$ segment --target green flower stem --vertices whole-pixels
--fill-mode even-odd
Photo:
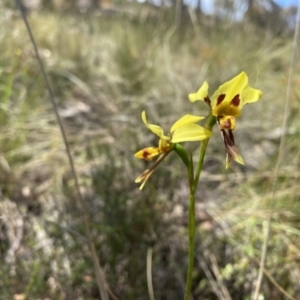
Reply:
[[[194,180],[193,165],[192,156],[189,156],[189,155],[185,149],[181,144],[177,143],[178,144],[174,144],[173,150],[177,153],[182,160],[185,165],[187,169],[188,174],[189,186],[191,190],[191,188]]]
[[[188,224],[189,228],[189,251],[188,270],[187,279],[185,293],[184,300],[189,300],[190,298],[191,289],[192,283],[192,277],[194,265],[194,260],[195,230],[195,194],[190,192],[189,201],[189,220]]]
[[[196,174],[192,184],[190,187],[189,206],[189,224],[188,222],[189,230],[189,255],[187,280],[185,293],[184,300],[189,300],[191,291],[192,283],[192,277],[194,265],[195,238],[195,194],[200,177],[201,172],[203,167],[203,164],[207,146],[210,139],[206,139],[201,142],[199,153],[199,159]],[[206,123],[205,128],[211,131],[216,122],[216,118],[210,112]]]
[[[199,152],[199,158],[198,162],[197,169],[193,186],[192,193],[195,193],[196,191],[203,165],[205,155],[207,146],[209,141],[209,137],[208,139],[202,141],[201,144]],[[216,118],[212,114],[210,110],[209,116],[208,114],[206,125],[205,123],[205,128],[211,131],[212,131],[213,127],[216,123]]]

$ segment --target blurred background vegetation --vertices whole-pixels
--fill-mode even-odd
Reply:
[[[294,31],[295,8],[281,8],[272,1],[238,1],[247,7],[245,14],[239,21],[234,16],[237,8],[233,1],[215,1],[215,14],[204,15],[200,0],[192,7],[179,0],[171,2],[87,1],[65,0],[27,1],[23,4],[52,84],[76,165],[98,255],[110,288],[119,299],[149,299],[146,276],[146,253],[153,249],[152,271],[155,299],[183,299],[187,261],[187,180],[182,163],[172,154],[155,172],[142,192],[133,181],[148,165],[132,156],[137,150],[156,143],[156,139],[142,123],[140,116],[145,109],[150,121],[167,129],[182,113],[208,114],[205,104],[190,104],[186,95],[197,90],[204,80],[210,83],[211,91],[243,70],[248,74],[252,86],[263,91],[262,101],[245,108],[236,128],[236,142],[247,166],[232,164],[230,171],[225,171],[225,149],[216,127],[210,143],[198,191],[196,261],[194,274],[193,299],[250,299],[255,288],[269,205],[272,195],[272,183],[279,145]],[[0,299],[100,299],[82,223],[82,213],[76,203],[74,185],[61,136],[35,56],[19,12],[13,1],[3,0],[0,5],[0,126]],[[300,148],[299,100],[300,68],[296,61],[287,137],[284,149],[284,161],[280,168],[266,269],[261,291],[262,299],[300,299],[300,188],[299,184]]]

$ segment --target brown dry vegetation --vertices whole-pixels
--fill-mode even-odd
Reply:
[[[51,82],[65,127],[86,203],[95,244],[107,280],[113,292],[121,299],[148,299],[146,276],[146,254],[153,247],[153,283],[156,299],[183,299],[187,260],[187,189],[186,174],[181,161],[173,154],[158,168],[141,193],[134,180],[148,165],[133,158],[134,153],[145,146],[157,144],[155,138],[143,125],[140,116],[143,110],[147,111],[149,120],[167,129],[182,113],[208,114],[204,104],[190,104],[187,94],[196,91],[204,80],[209,81],[212,91],[225,81],[243,70],[247,72],[251,85],[263,91],[263,99],[256,104],[247,106],[238,122],[235,139],[246,163],[245,168],[234,163],[229,171],[224,171],[225,153],[221,138],[216,128],[210,143],[198,191],[197,214],[196,261],[193,290],[194,299],[250,299],[255,287],[271,192],[287,86],[293,32],[277,33],[271,28],[261,28],[248,21],[239,24],[226,20],[191,22],[187,17],[179,30],[172,27],[172,11],[167,9],[149,13],[144,5],[136,5],[132,13],[105,18],[95,14],[86,15],[61,12],[38,11],[30,14],[29,19]],[[50,105],[47,92],[23,23],[16,11],[0,10],[0,123],[1,127],[0,148],[0,261],[0,299],[100,299],[82,223],[82,213],[76,205],[74,186],[60,132]],[[287,299],[286,293],[297,299],[300,292],[300,258],[299,115],[299,96],[300,70],[297,62],[294,79],[288,131],[276,192],[274,215],[265,275],[261,292],[265,299]],[[196,145],[189,145],[191,150],[196,150]]]

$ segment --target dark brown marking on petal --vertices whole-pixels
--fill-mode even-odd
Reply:
[[[147,159],[145,160],[149,159],[149,157],[150,153],[145,149],[144,151],[143,149],[143,155],[144,159]]]
[[[240,103],[240,96],[238,93],[237,96],[236,94],[232,100],[231,100],[230,104],[234,106],[238,107]]]
[[[217,101],[217,105],[220,105],[223,101],[226,95],[225,94],[221,94],[218,98]]]
[[[209,97],[208,96],[204,98],[205,103],[209,106],[211,106],[211,101]]]

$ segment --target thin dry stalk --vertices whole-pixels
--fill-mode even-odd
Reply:
[[[279,291],[289,299],[292,300],[296,300],[296,298],[295,298],[286,292],[274,278],[266,269],[263,269],[263,272],[265,275],[273,284]],[[260,264],[258,260],[254,258],[254,261],[258,264]]]
[[[296,21],[291,58],[289,70],[288,81],[286,93],[286,97],[283,117],[282,124],[281,128],[283,133],[281,136],[276,165],[272,187],[272,197],[269,204],[269,216],[267,222],[267,228],[262,249],[262,251],[257,281],[256,287],[253,295],[253,299],[256,300],[258,299],[264,274],[265,270],[265,263],[267,254],[268,242],[270,235],[272,219],[273,212],[274,202],[276,195],[276,191],[278,180],[279,169],[283,160],[284,154],[284,145],[285,145],[288,122],[290,114],[290,106],[292,91],[292,87],[296,63],[297,49],[297,41],[299,37],[300,21],[300,0],[298,0],[298,4]]]
[[[208,266],[205,261],[204,257],[198,254],[197,257],[197,259],[209,282],[215,294],[219,300],[224,300],[224,298],[220,290],[219,289],[218,285],[211,272]]]
[[[52,89],[47,75],[42,61],[39,54],[38,48],[35,41],[32,31],[29,24],[25,13],[20,2],[20,0],[16,0],[16,3],[20,11],[29,36],[34,49],[37,60],[39,64],[42,75],[46,84],[47,89],[49,93],[49,98],[58,123],[60,128],[60,130],[65,146],[73,178],[75,183],[76,197],[82,213],[84,222],[85,231],[90,250],[91,257],[93,261],[95,276],[96,274],[96,280],[101,298],[103,300],[109,300],[108,293],[109,293],[112,299],[117,299],[110,289],[105,279],[95,247],[92,236],[87,211],[84,200],[80,191],[79,183],[78,178],[72,156],[70,150],[66,135],[65,130],[58,112],[58,109],[55,101],[54,94]]]
[[[225,300],[232,300],[232,299],[227,288],[223,283],[222,276],[220,272],[220,270],[215,255],[212,254],[208,256],[210,260],[212,265],[212,269],[214,273],[217,280],[219,286],[222,291]]]
[[[151,247],[149,247],[147,251],[147,279],[148,291],[150,300],[155,300],[154,292],[153,288],[152,275],[152,260],[153,248]]]

